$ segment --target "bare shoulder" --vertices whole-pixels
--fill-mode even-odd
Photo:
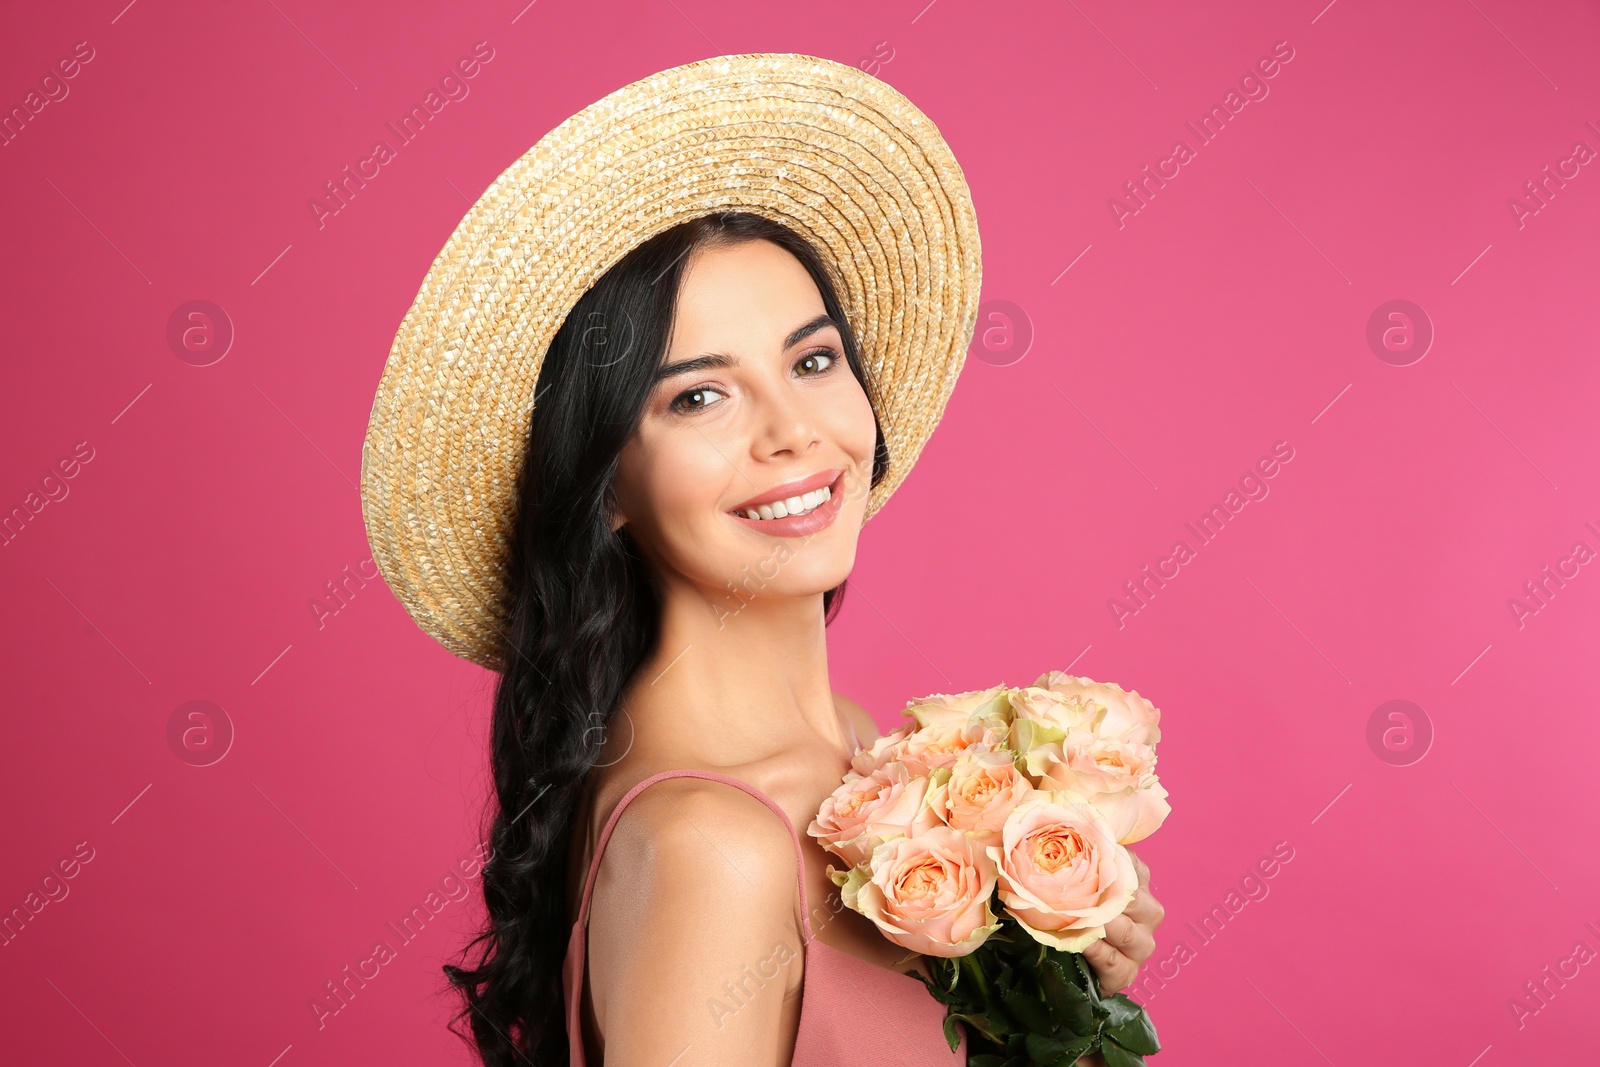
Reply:
[[[881,731],[872,717],[859,703],[839,693],[832,693],[836,705],[846,713],[854,724],[863,747],[868,746],[881,735]]]
[[[624,851],[668,863],[681,859],[704,860],[703,852],[761,862],[775,860],[787,864],[793,874],[794,858],[792,840],[780,817],[756,797],[735,786],[698,777],[684,776],[661,780],[635,796],[616,824],[607,853],[621,845]]]
[[[619,818],[602,860],[591,905],[588,949],[590,992],[604,1040],[606,1063],[643,1063],[664,1048],[693,1048],[693,1062],[777,1062],[787,1036],[779,1032],[785,998],[799,987],[803,974],[798,925],[798,874],[793,840],[780,817],[755,797],[724,783],[684,776],[660,781],[637,795]],[[731,1000],[726,988],[746,978],[741,997]]]

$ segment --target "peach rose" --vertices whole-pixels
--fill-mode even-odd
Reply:
[[[1033,792],[1028,779],[1017,768],[1010,754],[977,745],[968,749],[945,771],[937,772],[929,779],[934,783],[928,794],[928,805],[948,826],[969,832],[983,844],[999,844],[1001,830],[1010,812]]]
[[[851,761],[851,769],[858,775],[866,776],[890,762],[898,759],[904,741],[913,731],[914,725],[908,724],[888,734],[882,735],[875,739],[869,748],[858,750]]]
[[[1022,759],[1027,774],[1039,790],[1069,792],[1082,798],[1105,819],[1116,841],[1128,845],[1151,835],[1170,813],[1168,794],[1154,773],[1155,753],[1151,746],[1114,737],[1097,737],[1084,728],[1068,731],[1062,740],[1043,743],[1031,748]]]
[[[908,703],[904,714],[913,718],[920,729],[935,725],[964,724],[976,719],[998,717],[997,725],[1009,722],[1010,716],[1004,698],[1008,688],[1002,684],[986,689],[951,695],[935,694]]]
[[[1123,690],[1117,683],[1102,683],[1057,671],[1051,671],[1037,678],[1032,688],[1044,690],[1054,694],[1073,707],[1088,721],[1071,725],[1086,725],[1098,737],[1118,737],[1124,740],[1154,746],[1160,739],[1159,723],[1160,712],[1152,703],[1134,691]]]
[[[823,804],[806,832],[853,867],[865,861],[879,842],[893,837],[918,834],[941,824],[939,816],[926,805],[927,777],[913,774],[903,763],[891,762],[864,777],[849,771],[845,780]]]
[[[915,774],[926,774],[934,770],[951,766],[964,753],[974,747],[997,749],[1005,746],[1007,727],[995,725],[991,720],[974,720],[964,723],[958,722],[936,723],[912,732],[900,746],[896,757]]]
[[[1035,795],[1014,808],[1002,830],[1002,844],[986,848],[998,869],[999,896],[1006,909],[1030,935],[1043,944],[1065,951],[1078,952],[1105,935],[1105,925],[1124,911],[1138,887],[1137,874],[1128,850],[1113,839],[1109,829],[1094,808],[1063,793]]]
[[[899,837],[878,845],[868,863],[833,876],[846,906],[870,918],[887,939],[910,950],[940,957],[967,956],[1001,926],[990,905],[997,878],[997,868],[982,846],[960,831],[941,826],[912,837]]]

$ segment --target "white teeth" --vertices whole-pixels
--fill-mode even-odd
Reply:
[[[744,513],[745,517],[755,520],[767,520],[803,514],[814,509],[831,498],[831,487],[825,486],[819,489],[798,496],[748,509]]]

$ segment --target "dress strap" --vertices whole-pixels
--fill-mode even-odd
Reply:
[[[768,796],[742,780],[716,772],[692,769],[662,771],[637,782],[617,803],[602,829],[585,881],[578,914],[570,935],[567,955],[563,969],[567,1015],[567,1027],[572,1067],[584,1067],[581,1030],[580,1009],[584,978],[589,907],[601,860],[617,821],[629,803],[647,787],[667,778],[678,777],[695,777],[723,783],[740,789],[762,802],[782,819],[791,836],[797,861],[797,878],[805,943],[809,944],[813,938],[806,885],[804,856],[799,838],[792,821],[784,810]]]
[[[616,824],[627,805],[643,790],[659,781],[673,777],[695,777],[719,782],[739,788],[763,803],[781,818],[790,833],[797,861],[797,876],[803,929],[807,942],[813,937],[809,916],[804,859],[801,843],[792,821],[783,808],[765,794],[742,780],[716,772],[693,769],[661,771],[638,782],[621,798],[612,811],[599,837],[586,879],[577,920],[578,926],[585,926],[594,884],[597,879],[600,862]]]

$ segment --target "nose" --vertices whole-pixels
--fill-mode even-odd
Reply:
[[[751,447],[753,457],[759,460],[786,454],[802,456],[817,446],[821,439],[819,425],[812,409],[814,401],[802,395],[785,381],[762,390],[755,396],[753,428]]]

